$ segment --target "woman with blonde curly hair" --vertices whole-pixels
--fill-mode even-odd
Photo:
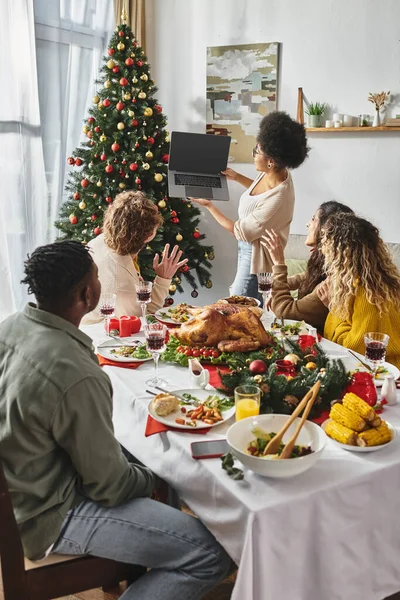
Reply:
[[[140,250],[154,238],[163,220],[154,203],[141,192],[128,191],[119,194],[108,208],[105,214],[103,229],[104,233],[92,240],[88,245],[92,252],[93,259],[98,268],[98,275],[101,283],[102,293],[116,293],[115,313],[118,318],[122,315],[141,316],[141,309],[136,296],[136,286],[141,279],[139,266],[137,258]],[[148,305],[149,312],[154,312],[163,306],[165,298],[168,294],[171,279],[179,268],[186,264],[187,260],[179,261],[182,255],[179,246],[175,246],[169,255],[169,244],[167,244],[162,254],[161,261],[157,253],[154,258],[153,265],[156,275],[153,284],[151,301]],[[84,318],[83,322],[87,324],[99,321],[103,318],[98,307]]]
[[[318,288],[318,296],[330,310],[325,323],[324,334],[326,338],[358,352],[365,353],[364,334],[368,332],[377,332],[389,334],[390,339],[387,351],[387,360],[400,368],[400,273],[395,265],[387,248],[380,236],[377,228],[365,219],[349,214],[341,213],[330,217],[322,229],[321,250],[324,256],[327,279]]]

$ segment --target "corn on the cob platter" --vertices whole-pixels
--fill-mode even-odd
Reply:
[[[328,436],[343,447],[348,450],[359,452],[369,452],[378,450],[388,445],[396,437],[396,431],[390,424],[382,420],[372,407],[354,393],[347,393],[343,398],[342,403],[338,402],[333,405],[330,411],[329,418],[322,426]]]

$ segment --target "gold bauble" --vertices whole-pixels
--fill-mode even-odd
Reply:
[[[115,63],[111,58],[106,64],[109,69],[113,69],[115,67]]]
[[[132,79],[132,83],[136,84],[138,81],[139,80],[135,77]]]
[[[175,239],[179,242],[183,240],[183,236],[179,233],[177,234]]]
[[[125,189],[126,185],[126,184],[122,182],[120,183],[119,184],[119,188],[121,189]]]
[[[111,87],[112,83],[110,80],[106,80],[104,84],[104,87],[108,89],[109,88]]]
[[[103,106],[101,101],[100,101],[97,106],[99,110],[101,110]]]
[[[166,202],[163,200],[162,200],[158,202],[158,206],[161,208],[165,208],[166,206]]]
[[[131,98],[131,94],[128,92],[124,94],[124,100],[130,100]]]
[[[190,208],[193,206],[189,203],[188,202],[186,206],[188,207],[186,208]]]
[[[169,290],[172,294],[173,293],[175,292],[177,288],[176,289],[176,285],[172,284],[169,286]]]
[[[135,115],[134,111],[129,111],[128,114],[128,116],[132,118],[132,117],[136,116]]]
[[[124,50],[125,48],[125,44],[123,42],[119,42],[117,45],[117,49],[120,51]]]
[[[141,99],[145,99],[147,95],[146,94],[145,92],[141,91],[140,93],[139,91],[138,98]]]
[[[99,96],[96,95],[92,98],[93,104],[98,104],[100,100]]]
[[[314,362],[309,362],[305,365],[306,369],[311,370],[315,370],[317,367],[316,363]]]
[[[163,177],[161,173],[156,173],[154,176],[155,181],[157,182],[161,182],[163,179]]]
[[[107,137],[103,134],[102,134],[99,139],[101,143],[102,142],[104,143],[107,139]]]
[[[145,117],[149,117],[153,115],[153,110],[149,107],[147,107],[145,108],[143,113]]]
[[[96,184],[97,186],[98,187],[102,187],[103,185],[102,181],[100,179],[99,182],[98,180]]]
[[[253,377],[254,382],[258,384],[262,383],[263,379],[262,375],[258,374]]]
[[[135,54],[133,53],[130,54],[131,58],[135,58]]]
[[[177,285],[180,285],[181,283],[181,279],[178,277],[174,277],[174,280]]]
[[[209,260],[212,260],[210,261],[214,260],[215,256],[214,252],[210,252],[208,255]]]
[[[170,138],[168,134],[165,138],[165,142],[167,142],[167,144],[170,140]]]
[[[84,127],[83,125],[82,131],[85,135],[86,134],[89,132],[90,128],[86,125]]]
[[[125,129],[125,124],[123,122],[119,122],[117,125],[117,129],[121,131]]]
[[[144,81],[148,81],[148,77],[147,74],[144,74],[140,76],[140,79]]]
[[[145,155],[147,157],[145,158],[152,159],[153,157],[153,153],[151,151],[147,151]]]
[[[300,357],[293,353],[290,353],[284,357],[284,360],[290,361],[291,363],[295,365],[299,362],[300,358]]]
[[[207,280],[205,284],[205,287],[208,289],[212,288],[213,284],[211,280]]]
[[[143,163],[143,165],[142,165],[144,170],[148,170],[150,169],[150,165],[147,163]]]
[[[82,211],[83,210],[86,208],[86,203],[82,201],[82,202],[79,203],[79,207]]]

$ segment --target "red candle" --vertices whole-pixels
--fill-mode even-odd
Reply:
[[[292,377],[296,375],[296,370],[295,366],[291,361],[287,360],[277,360],[276,363],[276,375],[283,375],[287,376],[291,375]]]
[[[119,319],[115,318],[105,319],[104,325],[106,333],[108,334],[113,330],[115,331],[119,331],[120,326],[119,325]]]
[[[131,320],[129,316],[121,316],[119,320],[119,325],[120,337],[129,337],[131,334]]]
[[[130,318],[131,330],[131,335],[132,335],[139,332],[141,328],[141,321],[139,317],[135,316],[132,316],[128,318]]]

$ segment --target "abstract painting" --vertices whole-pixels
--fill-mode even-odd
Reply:
[[[277,104],[278,58],[278,42],[266,43],[208,47],[207,52],[207,133],[217,135],[230,135],[232,139],[230,151],[230,162],[246,163],[252,161],[252,149],[256,144],[256,137],[261,119],[272,111],[276,110]]]

